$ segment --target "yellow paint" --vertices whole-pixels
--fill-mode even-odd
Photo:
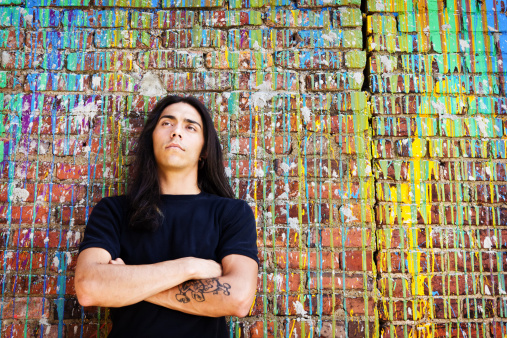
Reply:
[[[417,157],[419,158],[424,156],[426,151],[426,142],[424,139],[418,138],[416,138],[412,140],[411,145],[412,157]]]

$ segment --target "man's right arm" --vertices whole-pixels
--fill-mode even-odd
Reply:
[[[112,258],[110,253],[105,249],[93,247],[83,250],[78,257],[75,273],[75,287],[78,300],[82,306],[92,306],[119,307],[134,304],[160,292],[176,286],[188,280],[219,277],[222,273],[221,266],[215,261],[189,257],[152,264],[138,265],[125,265],[109,264]]]

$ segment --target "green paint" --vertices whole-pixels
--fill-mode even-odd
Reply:
[[[340,22],[342,27],[352,27],[361,26],[362,24],[362,14],[359,8],[340,8]]]
[[[353,50],[346,53],[345,54],[345,63],[346,67],[351,68],[364,68],[366,64],[366,51]]]
[[[343,31],[343,47],[346,48],[353,48],[362,49],[363,41],[363,36],[361,30],[345,30],[347,31]],[[330,43],[326,41],[328,44]],[[334,31],[336,30],[331,30]],[[333,46],[328,46],[331,47]]]

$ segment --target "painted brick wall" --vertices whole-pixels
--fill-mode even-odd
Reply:
[[[446,1],[371,1],[367,3],[368,82],[370,91],[373,168],[375,179],[375,207],[379,301],[377,307],[382,337],[503,337],[507,335],[505,278],[507,238],[506,177],[506,86],[503,62],[507,53],[505,1],[450,0]]]
[[[77,303],[72,279],[77,251],[91,208],[104,196],[123,194],[128,183],[128,165],[147,112],[161,96],[171,93],[196,95],[210,109],[224,148],[226,171],[238,198],[248,200],[257,219],[260,266],[257,295],[248,318],[230,318],[231,337],[410,337],[449,336],[500,337],[507,333],[504,273],[507,230],[505,147],[507,131],[503,53],[507,53],[505,3],[433,1],[284,0],[122,1],[0,0],[0,199],[2,299],[0,304],[1,336],[74,337],[106,336],[111,323],[106,308],[83,308]]]

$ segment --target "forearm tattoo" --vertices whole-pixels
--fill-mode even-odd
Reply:
[[[222,291],[224,295],[229,296],[230,294],[229,289],[232,287],[227,283],[220,283],[218,278],[210,278],[212,279],[194,280],[187,281],[178,286],[179,290],[179,294],[175,295],[177,300],[182,303],[188,303],[191,296],[196,302],[201,302],[205,301],[204,293],[211,293],[215,295]]]

